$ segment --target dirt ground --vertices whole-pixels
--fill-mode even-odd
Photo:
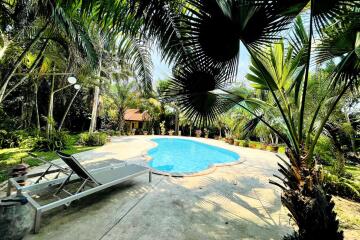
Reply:
[[[348,240],[356,240],[360,239],[360,203],[351,201],[338,197],[334,197],[335,205],[335,209],[338,214],[338,219],[339,217],[341,227],[344,232],[345,239]]]

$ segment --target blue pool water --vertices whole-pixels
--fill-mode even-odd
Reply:
[[[159,145],[158,146],[148,151],[148,155],[153,159],[148,163],[151,168],[164,172],[173,173],[185,173],[183,174],[199,172],[208,169],[211,165],[238,161],[240,157],[237,153],[224,149],[195,141],[176,138],[156,138],[151,140]]]

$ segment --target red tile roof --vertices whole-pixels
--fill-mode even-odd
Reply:
[[[126,109],[124,118],[126,121],[148,121],[150,118],[149,114],[146,111],[142,112],[138,109]]]

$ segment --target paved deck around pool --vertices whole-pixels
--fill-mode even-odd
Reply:
[[[264,151],[232,146],[222,142],[208,139],[193,139],[222,147],[238,152],[245,162],[238,165],[217,168],[213,173],[203,176],[180,178],[154,175],[153,182],[149,184],[145,175],[132,180],[95,195],[86,198],[66,209],[61,208],[44,216],[40,232],[36,235],[30,234],[25,239],[79,240],[98,239],[109,240],[113,239],[130,240],[163,240],[174,239],[178,240],[245,239],[279,239],[285,234],[291,231],[286,210],[281,206],[279,189],[268,183],[269,179],[276,170],[277,157],[272,153]],[[139,164],[146,164],[145,157],[141,154],[152,146],[148,136],[136,136],[132,137],[114,137],[111,143],[92,151],[77,154],[78,158],[89,167],[97,167],[110,163],[106,160],[113,158]]]

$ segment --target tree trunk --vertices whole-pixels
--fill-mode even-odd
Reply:
[[[99,102],[100,92],[100,88],[99,86],[95,86],[95,88],[93,102],[92,110],[91,119],[89,130],[89,132],[90,134],[94,132],[96,129],[97,119],[97,115]],[[101,57],[100,55],[99,64],[99,69],[98,76],[101,77],[101,67],[102,69],[101,62]]]
[[[91,120],[90,124],[89,133],[93,133],[96,129],[97,119],[97,115],[99,100],[100,90],[99,86],[95,86],[94,96],[92,110]]]
[[[59,126],[58,131],[60,132],[64,122],[69,111],[76,97],[81,89],[78,89],[76,92],[68,105],[68,106],[64,114]]]
[[[124,133],[124,123],[125,123],[124,119],[124,115],[125,111],[124,109],[119,108],[118,113],[118,129],[121,135],[125,134]]]
[[[4,98],[6,89],[10,81],[14,74],[17,69],[21,64],[26,55],[31,49],[38,40],[39,40],[46,29],[49,23],[48,21],[43,27],[37,34],[34,39],[32,39],[30,43],[26,46],[24,50],[18,58],[9,72],[6,76],[3,82],[4,82],[0,90],[0,102],[1,104]]]
[[[175,111],[175,135],[178,136],[179,134],[179,112],[176,106]]]
[[[53,117],[53,113],[54,97],[54,89],[55,79],[55,75],[52,76],[51,84],[50,97],[49,102],[48,113],[47,120],[47,124],[46,133],[47,139],[51,139],[50,138],[53,128],[53,121],[54,121]],[[53,71],[54,73],[55,71],[55,66],[54,64]]]
[[[189,136],[192,136],[192,124],[190,124],[189,129]]]
[[[40,118],[38,104],[38,88],[37,84],[34,84],[35,105],[36,117],[36,123],[37,131],[37,135],[39,135],[41,129],[40,122]]]

